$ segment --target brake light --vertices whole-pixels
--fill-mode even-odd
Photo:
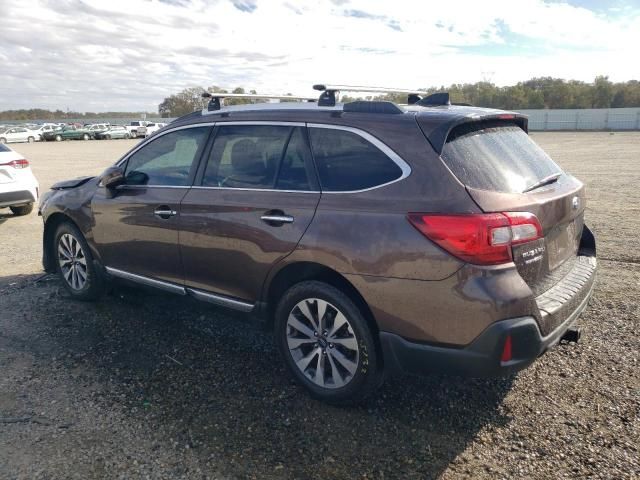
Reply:
[[[453,255],[469,263],[483,265],[494,265],[512,261],[512,253],[510,246],[542,238],[542,229],[536,216],[530,213],[522,212],[506,212],[502,213],[449,215],[412,213],[408,214],[408,221],[428,238]]]
[[[508,335],[505,340],[501,357],[501,362],[503,363],[508,362],[512,360],[512,340],[511,335]]]
[[[14,160],[7,163],[1,164],[0,165],[5,166],[9,166],[18,169],[26,168],[29,167],[29,162],[25,159],[20,159],[18,160]]]

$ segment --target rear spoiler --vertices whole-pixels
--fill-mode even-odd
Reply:
[[[436,111],[430,112],[426,114],[422,113],[417,116],[418,123],[423,132],[437,153],[441,154],[445,144],[452,130],[462,125],[473,123],[504,121],[504,123],[514,123],[528,134],[528,116],[519,113],[511,112],[489,111],[477,112],[475,108],[471,108],[466,112],[462,112],[457,115],[448,114],[447,116],[441,115]]]

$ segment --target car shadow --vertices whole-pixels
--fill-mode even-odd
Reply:
[[[0,226],[9,219],[14,217],[15,215],[8,209],[0,209]]]
[[[436,376],[390,378],[374,398],[356,407],[334,407],[312,399],[292,381],[272,344],[272,335],[247,315],[231,312],[189,299],[127,286],[116,286],[107,296],[93,304],[72,301],[51,276],[48,287],[60,297],[43,312],[30,313],[45,316],[50,340],[56,343],[55,353],[69,359],[69,369],[77,369],[80,363],[86,374],[109,384],[105,402],[125,406],[132,424],[149,427],[162,443],[171,440],[205,463],[213,458],[220,473],[241,478],[433,478],[439,476],[486,426],[506,424],[509,420],[499,408],[514,378],[483,380]]]

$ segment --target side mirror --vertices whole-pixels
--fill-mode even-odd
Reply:
[[[102,174],[100,182],[100,186],[103,186],[108,189],[113,189],[121,184],[125,183],[124,171],[121,167],[117,166],[110,167]]]

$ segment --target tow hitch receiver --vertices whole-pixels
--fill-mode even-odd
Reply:
[[[561,338],[561,342],[563,340],[567,342],[571,342],[578,343],[580,339],[581,335],[581,329],[578,327],[572,326],[565,332]]]

